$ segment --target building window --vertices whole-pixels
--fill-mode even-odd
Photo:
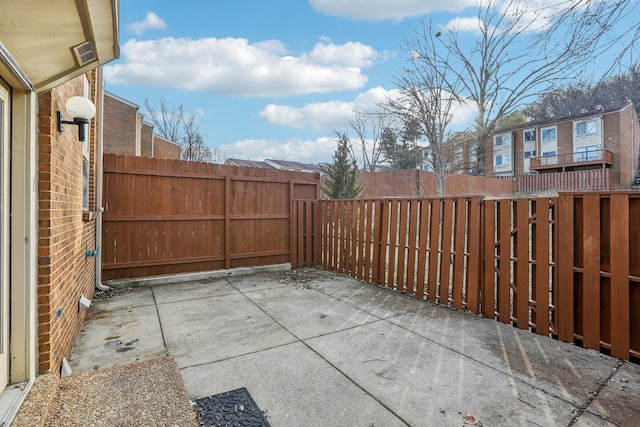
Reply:
[[[576,135],[585,135],[592,134],[596,133],[597,129],[597,124],[596,120],[588,120],[590,121],[586,121],[578,122],[576,125]]]
[[[498,166],[507,166],[510,164],[510,160],[509,156],[505,155],[496,155],[495,158],[495,165]]]
[[[543,152],[543,157],[557,156],[556,155],[556,151],[546,151],[548,152]]]
[[[599,160],[599,153],[598,146],[593,146],[576,148],[576,157],[575,161],[578,162],[590,161],[595,160]]]
[[[494,137],[494,145],[498,146],[501,145],[505,145],[510,143],[510,136],[509,134],[505,134],[503,135],[499,135]]]
[[[536,139],[536,130],[534,129],[532,130],[528,130],[524,131],[524,141],[527,142],[534,142]]]
[[[536,156],[536,152],[535,150],[533,151],[525,151],[524,154],[524,159],[529,159]]]
[[[550,128],[542,129],[542,142],[546,142],[555,141],[557,138],[557,131],[555,127]]]

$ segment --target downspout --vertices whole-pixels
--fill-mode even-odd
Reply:
[[[97,73],[96,89],[97,93],[96,100],[98,104],[97,112],[96,145],[96,154],[95,158],[96,166],[96,203],[97,213],[95,229],[96,233],[95,237],[96,247],[99,251],[96,257],[95,288],[101,291],[107,291],[112,288],[102,284],[102,255],[100,249],[102,246],[102,219],[104,209],[102,205],[103,201],[103,142],[104,120],[104,83],[102,69]]]

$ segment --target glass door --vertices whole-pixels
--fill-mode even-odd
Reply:
[[[9,296],[9,202],[10,198],[9,175],[10,166],[9,159],[10,101],[8,89],[0,79],[0,392],[4,389],[9,379],[9,354],[9,309],[10,305]]]

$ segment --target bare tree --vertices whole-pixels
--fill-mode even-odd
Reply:
[[[211,149],[206,143],[204,136],[200,131],[194,117],[185,113],[182,105],[177,106],[170,104],[166,99],[161,98],[157,107],[145,98],[144,103],[149,119],[154,126],[154,131],[164,138],[181,145],[181,156],[183,160],[203,162],[210,162],[214,160],[213,153]]]
[[[439,53],[435,45],[436,39],[425,32],[421,37],[417,37],[406,42],[406,49],[409,55],[409,64],[397,78],[396,83],[399,97],[388,97],[386,107],[389,112],[398,118],[402,123],[419,125],[421,133],[427,139],[429,156],[426,158],[431,165],[435,174],[437,194],[442,197],[445,193],[444,184],[447,172],[448,163],[445,144],[448,140],[450,135],[450,126],[455,108],[459,105],[459,93],[461,89],[462,83],[456,75],[446,75],[432,65],[441,61],[446,61],[447,57]]]
[[[379,111],[367,112],[359,111],[355,112],[355,117],[349,121],[347,125],[356,135],[357,141],[351,141],[351,150],[353,150],[353,145],[359,146],[364,171],[374,172],[380,168],[384,161],[384,154],[382,141],[385,131],[390,125],[390,115],[384,111],[380,110]],[[336,135],[340,135],[336,131]]]
[[[177,107],[171,104],[165,98],[161,98],[157,106],[145,98],[144,103],[148,118],[154,126],[154,131],[167,140],[178,143],[182,133],[182,129],[185,115],[182,104]]]
[[[603,16],[605,2],[577,1],[562,1],[552,7],[533,8],[518,0],[489,0],[479,3],[473,44],[468,43],[469,33],[462,32],[459,25],[454,22],[442,28],[433,28],[431,23],[424,23],[415,36],[414,53],[431,75],[438,75],[448,96],[453,96],[460,102],[472,103],[477,109],[475,128],[477,134],[476,151],[479,174],[486,173],[485,144],[488,136],[494,131],[498,120],[519,108],[527,101],[579,74],[578,70],[603,49],[602,41],[608,25],[615,23],[625,2],[621,0],[618,8],[609,8],[608,12],[615,12],[615,16]]]

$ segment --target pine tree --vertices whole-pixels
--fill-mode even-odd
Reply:
[[[321,185],[323,192],[331,199],[351,199],[356,198],[362,193],[364,186],[358,184],[358,178],[359,174],[357,164],[355,159],[351,158],[349,146],[350,141],[346,135],[340,135],[339,145],[333,156],[333,163],[321,165],[321,170],[326,176]]]

